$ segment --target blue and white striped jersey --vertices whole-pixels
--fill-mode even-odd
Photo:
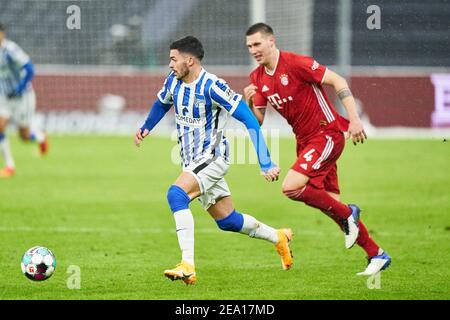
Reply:
[[[197,79],[191,83],[187,84],[181,80],[177,80],[174,73],[170,72],[166,79],[162,88],[158,93],[158,97],[161,102],[165,104],[174,104],[176,126],[178,134],[178,142],[181,147],[181,156],[183,164],[186,167],[190,164],[206,158],[221,156],[227,160],[229,156],[229,144],[223,133],[226,123],[229,117],[235,110],[242,98],[240,94],[233,92],[225,81],[210,73],[202,69]]]
[[[22,67],[30,61],[30,57],[14,42],[4,38],[0,46],[0,95],[5,96],[14,91],[17,87],[21,80],[22,75],[21,72]],[[28,88],[31,88],[31,84],[28,84]]]

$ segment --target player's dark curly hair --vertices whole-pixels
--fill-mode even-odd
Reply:
[[[203,59],[204,55],[204,51],[202,43],[196,38],[192,36],[188,36],[171,43],[170,48],[172,50],[177,50],[181,53],[186,53],[191,54],[197,58],[201,61]]]
[[[268,25],[264,23],[256,23],[249,27],[249,28],[246,33],[246,36],[249,36],[254,34],[258,32],[260,32],[267,35],[274,35],[273,28]]]

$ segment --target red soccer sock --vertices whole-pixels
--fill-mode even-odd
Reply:
[[[375,256],[378,255],[379,247],[371,237],[368,232],[364,224],[363,224],[360,220],[358,224],[359,228],[359,234],[357,240],[357,244],[364,249],[367,254],[370,258]]]
[[[338,201],[332,197],[323,189],[318,189],[310,185],[306,185],[303,189],[284,191],[284,194],[293,200],[300,201],[310,206],[321,210],[325,212],[329,212],[341,219],[346,219],[350,216],[352,211],[347,205],[342,203]]]
[[[378,255],[379,247],[373,239],[372,239],[365,226],[360,219],[358,222],[359,230],[359,234],[356,243],[365,251],[369,258]],[[326,214],[336,222],[342,230],[343,228],[342,224],[341,219],[336,216],[325,211],[322,211]]]

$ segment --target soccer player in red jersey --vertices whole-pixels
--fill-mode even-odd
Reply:
[[[349,249],[356,243],[364,249],[368,256],[368,267],[357,275],[372,275],[387,268],[391,262],[389,255],[380,248],[370,236],[366,228],[359,218],[360,210],[355,204],[345,204],[340,201],[336,162],[344,149],[345,141],[344,132],[348,132],[354,144],[363,143],[367,137],[360,119],[356,111],[355,101],[345,79],[317,62],[311,57],[280,50],[276,47],[274,34],[271,27],[263,23],[258,23],[251,26],[246,33],[246,44],[250,54],[259,65],[250,75],[251,84],[244,89],[244,94],[248,103],[261,125],[262,124],[268,103],[291,125],[297,141],[297,160],[288,172],[282,184],[283,193],[292,200],[300,201],[327,214],[341,227],[345,235],[345,246]],[[338,114],[332,105],[323,89],[323,84],[332,86],[346,109],[349,121]]]

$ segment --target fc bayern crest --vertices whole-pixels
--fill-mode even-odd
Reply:
[[[286,74],[282,74],[280,77],[281,83],[282,85],[287,86],[289,84],[288,75]]]

